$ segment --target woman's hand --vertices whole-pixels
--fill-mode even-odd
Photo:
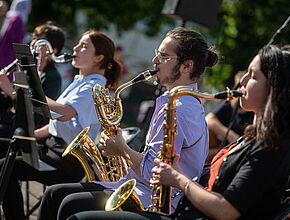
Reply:
[[[124,156],[124,150],[127,146],[128,147],[125,140],[122,135],[122,131],[119,127],[117,130],[117,135],[113,137],[111,136],[107,136],[104,131],[101,133],[101,137],[99,141],[100,144],[99,147],[102,151],[103,156]]]
[[[13,85],[5,74],[1,72],[0,75],[0,88],[9,96],[10,96],[11,99],[15,99],[16,95],[16,93],[14,89],[13,90]]]
[[[175,187],[178,187],[178,178],[182,175],[183,175],[180,167],[179,166],[179,162],[180,155],[176,155],[173,162],[173,165],[171,166],[167,164],[162,162],[160,159],[157,158],[153,161],[158,165],[152,168],[152,178],[150,179],[150,183],[153,184],[158,184],[167,185]]]

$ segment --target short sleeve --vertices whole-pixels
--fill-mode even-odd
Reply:
[[[84,110],[85,106],[91,106],[93,105],[88,105],[88,102],[93,102],[92,95],[92,87],[90,84],[86,84],[86,85],[80,87],[78,91],[77,90],[76,95],[67,100],[62,104],[67,104],[71,106],[75,109],[78,114]]]
[[[238,170],[236,175],[227,188],[223,193],[223,195],[227,201],[229,201],[233,206],[239,210],[241,214],[245,213],[252,207],[257,203],[257,201],[261,200],[270,187],[276,184],[272,181],[276,181],[277,172],[279,169],[281,158],[275,158],[271,152],[264,150],[260,150],[250,157],[246,163]]]

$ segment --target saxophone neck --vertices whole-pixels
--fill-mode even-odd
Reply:
[[[210,100],[218,99],[223,100],[228,100],[226,101],[233,99],[243,96],[244,95],[240,92],[236,90],[230,90],[228,87],[226,91],[224,91],[212,94],[206,93],[201,92],[193,88],[186,86],[177,86],[170,90],[168,97],[170,103],[170,100],[174,100],[171,102],[173,102],[178,98],[181,96],[186,95],[188,95],[203,99]]]
[[[120,100],[120,93],[127,88],[134,84],[131,79],[130,81],[123,84],[117,88],[114,94],[114,97],[115,101],[118,100]]]
[[[136,77],[129,81],[123,84],[117,88],[114,94],[114,100],[115,104],[114,104],[118,115],[119,113],[120,115],[120,121],[123,115],[122,102],[121,103],[120,93],[125,89],[137,83],[142,81],[151,79],[156,73],[157,75],[157,70],[147,70],[137,75]]]
[[[155,75],[157,74],[157,70],[147,70],[139,74],[134,78],[118,87],[115,92],[114,96],[115,100],[121,99],[120,98],[120,93],[125,89],[133,85],[142,81],[146,81],[150,79]]]

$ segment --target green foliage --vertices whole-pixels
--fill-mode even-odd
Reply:
[[[121,34],[125,31],[133,29],[137,22],[143,21],[145,25],[145,33],[150,36],[153,36],[158,33],[162,24],[167,23],[172,23],[172,19],[160,14],[165,0],[110,0],[106,1],[86,0],[60,0],[46,0],[45,2],[42,0],[33,0],[33,5],[29,23],[29,30],[32,31],[34,27],[48,20],[51,20],[57,23],[58,25],[63,26],[70,30],[75,30],[76,28],[75,20],[76,10],[80,10],[86,14],[88,18],[85,28],[107,29],[112,24],[116,25],[118,33]]]
[[[210,70],[205,74],[205,82],[209,85],[222,88],[224,84],[231,85],[233,80],[233,76],[237,71],[246,69],[249,62],[259,49],[269,41],[274,33],[279,28],[289,15],[290,0],[224,0],[220,8],[221,12],[215,26],[209,30],[199,27],[195,28],[204,34],[211,44],[214,45],[221,58],[219,64]],[[88,17],[87,23],[85,29],[91,28],[102,29],[108,28],[111,24],[115,24],[119,35],[131,29],[138,24],[142,24],[145,32],[148,36],[153,36],[159,33],[163,24],[175,24],[173,19],[161,14],[165,0],[109,0],[105,1],[91,0],[33,0],[33,5],[27,30],[32,31],[34,27],[50,19],[63,27],[73,36],[76,32],[76,11],[80,10],[85,13]],[[283,30],[276,42],[281,45],[284,44],[289,44],[290,28]]]
[[[218,52],[222,57],[222,59],[216,67],[206,73],[208,75],[205,81],[207,85],[209,85],[220,88],[224,85],[233,85],[233,76],[237,71],[246,69],[250,61],[262,46],[266,45],[278,28],[282,25],[289,15],[290,1],[286,0],[246,0],[232,1],[228,0],[223,2],[220,9],[225,13],[218,20],[215,27],[211,30],[206,30],[205,35],[215,40],[215,45]],[[289,44],[290,28],[288,27],[283,30],[274,43],[280,45]]]

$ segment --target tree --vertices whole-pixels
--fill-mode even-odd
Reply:
[[[221,5],[218,19],[214,28],[209,30],[199,27],[194,27],[213,42],[221,59],[219,64],[205,74],[205,81],[210,84],[216,87],[220,87],[225,84],[230,84],[233,80],[233,75],[239,70],[244,70],[253,56],[257,53],[258,49],[267,43],[278,28],[279,28],[289,15],[290,0],[224,0]],[[144,31],[147,35],[152,36],[158,34],[163,24],[174,24],[174,20],[160,13],[166,0],[110,0],[106,1],[86,0],[33,0],[32,11],[29,18],[28,30],[32,31],[34,27],[48,20],[52,20],[58,25],[66,28],[70,35],[74,36],[76,32],[75,16],[77,10],[82,10],[88,17],[88,22],[85,28],[107,29],[111,24],[115,24],[119,34],[131,29],[140,21],[144,24]],[[279,36],[276,42],[281,45],[289,43],[290,30],[287,26]]]
[[[141,21],[144,22],[146,29],[145,31],[147,35],[152,36],[159,32],[161,25],[173,21],[160,13],[164,4],[165,0],[120,0],[99,1],[93,0],[46,0],[45,2],[42,0],[33,0],[32,10],[29,19],[29,30],[32,31],[34,27],[48,20],[51,20],[55,22],[59,25],[67,28],[71,33],[75,33],[76,26],[75,23],[76,10],[82,10],[88,17],[88,22],[85,28],[107,29],[111,24],[115,24],[119,33],[121,34],[125,31],[132,29],[136,23]]]
[[[267,44],[276,31],[283,23],[289,15],[290,1],[286,0],[249,0],[229,1],[224,1],[221,6],[222,14],[219,18],[217,24],[213,30],[205,31],[207,35],[212,37],[215,41],[218,52],[222,57],[221,63],[211,71],[208,71],[207,81],[213,85],[220,85],[229,84],[233,82],[233,76],[237,71],[246,69],[250,61],[253,57],[263,45]],[[276,44],[280,45],[289,44],[290,29],[288,26],[280,33],[275,42]]]

